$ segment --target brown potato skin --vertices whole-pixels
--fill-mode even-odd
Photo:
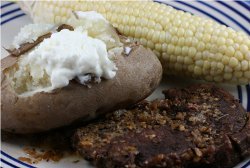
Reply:
[[[23,98],[18,97],[10,85],[8,80],[2,72],[1,82],[2,84],[1,91],[1,128],[6,131],[21,134],[42,132],[63,126],[69,125],[77,121],[88,120],[114,110],[127,107],[130,105],[134,104],[147,97],[157,87],[160,82],[162,74],[162,67],[158,59],[152,51],[141,46],[134,46],[133,49],[128,56],[123,55],[119,55],[115,61],[118,70],[114,79],[108,80],[103,80],[98,84],[93,84],[91,88],[88,88],[74,81],[70,82],[68,86],[51,93],[47,93],[41,92],[29,97]]]

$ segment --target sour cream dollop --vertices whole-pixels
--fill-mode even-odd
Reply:
[[[18,61],[18,67],[10,77],[13,81],[12,84],[16,92],[21,96],[29,96],[39,92],[50,92],[55,89],[62,88],[69,84],[70,80],[75,79],[84,85],[88,85],[93,76],[97,82],[101,82],[101,78],[108,79],[113,79],[115,76],[118,69],[115,64],[111,59],[116,55],[122,54],[121,53],[115,52],[123,46],[120,42],[119,37],[112,25],[99,13],[91,11],[87,12],[75,11],[69,19],[67,23],[75,29],[73,30],[64,29],[59,32],[56,30],[59,25],[53,25],[41,23],[31,24],[24,26],[19,33],[14,39],[12,46],[17,49],[23,44],[28,42],[32,43],[39,37],[49,32],[53,34],[48,38],[44,39],[41,43],[22,55]]]
[[[46,39],[38,46],[24,57],[21,64],[30,65],[31,69],[30,76],[31,74],[32,78],[36,78],[43,75],[44,71],[50,76],[51,85],[51,90],[67,86],[69,83],[69,81],[76,77],[83,85],[88,78],[85,76],[91,74],[98,78],[102,77],[106,79],[111,79],[115,77],[117,69],[116,65],[108,58],[108,54],[107,50],[106,45],[103,41],[88,36],[87,32],[83,32],[77,29],[72,31],[65,29],[63,30],[52,34],[50,38]],[[35,67],[39,67],[39,71],[33,70]]]

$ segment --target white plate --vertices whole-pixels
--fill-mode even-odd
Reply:
[[[241,30],[246,32],[250,35],[250,11],[249,13],[250,6],[250,2],[237,1],[217,2],[199,2],[191,1],[193,2],[175,1],[158,1],[161,3],[166,3],[178,9],[190,12],[202,16],[211,18],[223,24],[231,27],[237,30]],[[16,159],[21,156],[25,156],[23,149],[25,143],[17,139],[13,142],[2,142],[1,151],[1,166],[5,168],[10,167],[20,167],[24,168],[31,167],[44,167],[57,168],[61,167],[72,168],[84,167],[89,168],[91,167],[87,162],[80,158],[72,157],[74,156],[65,157],[58,162],[40,162],[34,165],[29,165]],[[1,2],[1,46],[6,47],[12,42],[13,38],[18,32],[21,27],[26,24],[31,22],[31,19],[21,11],[17,4],[10,2]],[[236,98],[240,100],[240,101],[246,110],[250,111],[250,88],[249,84],[245,86],[217,85],[232,93]],[[164,89],[172,87],[183,87],[193,83],[200,83],[200,81],[189,80],[179,79],[175,79],[171,78],[163,81],[159,87],[148,99],[161,98],[164,96],[160,93]],[[250,167],[250,159],[247,160],[236,166],[244,168]],[[7,52],[1,47],[1,56],[3,57],[7,56]],[[80,159],[80,162],[74,164],[73,161],[77,160]]]

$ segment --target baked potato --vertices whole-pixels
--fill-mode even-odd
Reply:
[[[95,118],[113,110],[125,108],[136,103],[145,98],[155,89],[161,80],[162,68],[158,59],[151,50],[147,49],[140,45],[136,44],[130,44],[131,50],[129,54],[123,52],[114,58],[114,62],[118,69],[116,76],[112,79],[108,80],[103,80],[99,83],[92,83],[90,88],[86,87],[75,80],[71,80],[69,84],[65,87],[57,89],[50,93],[44,92],[39,92],[30,96],[22,97],[18,94],[12,86],[9,76],[12,68],[16,66],[16,62],[18,62],[19,58],[11,56],[2,59],[1,92],[1,104],[2,130],[10,132],[23,134],[28,133],[34,133],[41,132],[60,127],[65,126],[82,121],[89,120]]]

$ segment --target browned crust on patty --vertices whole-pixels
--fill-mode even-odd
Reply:
[[[78,129],[73,138],[73,146],[84,158],[90,161],[98,167],[172,167],[232,167],[244,158],[249,155],[250,147],[249,138],[250,134],[249,130],[249,117],[238,101],[231,95],[222,89],[217,88],[212,85],[196,85],[183,89],[172,89],[164,91],[166,99],[149,102],[145,101],[140,103],[136,107],[125,112],[117,111],[105,119]]]

